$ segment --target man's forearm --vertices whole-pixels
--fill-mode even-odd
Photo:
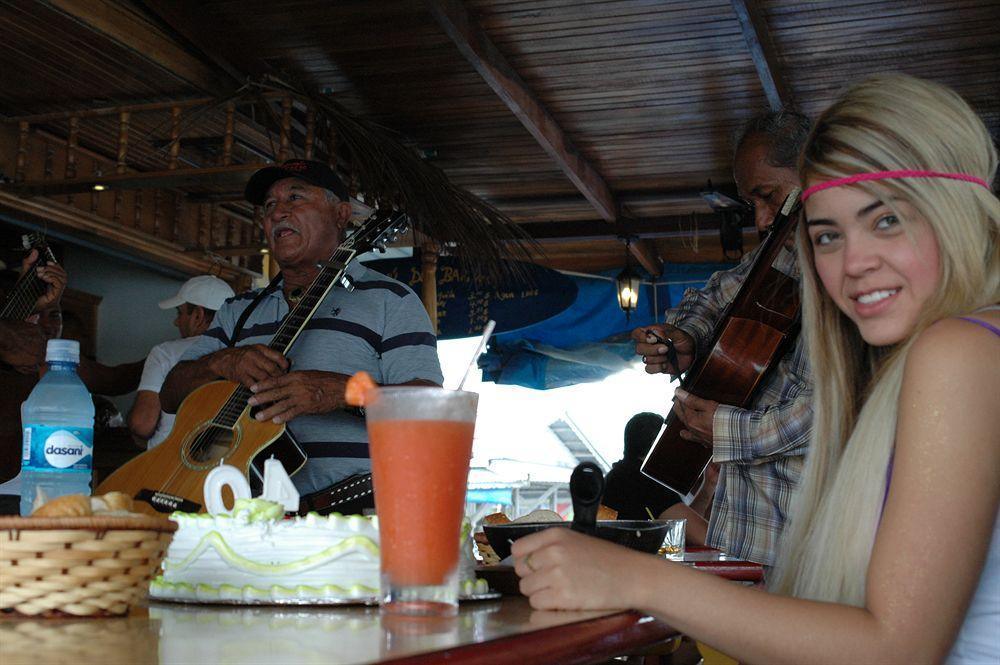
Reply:
[[[215,380],[222,378],[211,369],[208,355],[200,359],[178,363],[167,376],[160,391],[160,400],[163,411],[171,414],[176,413],[180,405],[187,396],[198,387]]]

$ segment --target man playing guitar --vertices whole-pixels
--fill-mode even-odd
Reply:
[[[440,385],[442,379],[433,329],[420,300],[407,286],[353,262],[347,265],[345,277],[351,288],[334,287],[318,305],[287,357],[266,343],[340,245],[355,209],[344,184],[331,168],[317,161],[293,160],[257,171],[246,186],[245,199],[263,207],[263,224],[270,251],[282,271],[269,287],[242,294],[220,308],[210,329],[202,334],[167,377],[160,393],[164,410],[172,414],[191,391],[209,382],[224,379],[241,384],[254,393],[248,403],[256,409],[256,420],[284,423],[310,460],[292,479],[300,493],[312,493],[370,469],[364,420],[345,410],[344,385],[349,376],[364,369],[383,385]]]
[[[679,389],[674,397],[673,414],[685,425],[680,438],[700,443],[712,450],[713,464],[718,464],[718,488],[708,479],[697,504],[711,506],[706,543],[738,557],[768,565],[773,564],[780,532],[785,521],[792,491],[797,484],[812,420],[809,374],[804,348],[799,337],[763,381],[750,408],[741,408],[701,398]],[[736,145],[734,173],[739,193],[753,205],[755,225],[760,233],[766,232],[788,194],[799,185],[794,162],[810,128],[806,117],[782,111],[753,118],[747,124]],[[631,335],[649,373],[677,374],[688,369],[697,355],[705,353],[717,322],[743,282],[756,255],[754,251],[735,268],[714,274],[702,291],[689,290],[677,308],[668,311],[666,323],[636,329]],[[774,264],[785,274],[797,275],[794,251],[783,251]],[[685,517],[696,522],[700,517],[681,503],[669,508],[665,517]],[[705,526],[696,524],[691,533],[701,533]],[[714,491],[714,502],[706,495]]]

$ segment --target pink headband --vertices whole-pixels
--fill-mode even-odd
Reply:
[[[964,181],[974,183],[990,189],[989,184],[984,179],[967,174],[959,173],[950,173],[920,170],[896,170],[894,171],[882,171],[860,174],[839,178],[816,184],[805,189],[802,193],[800,198],[803,203],[812,195],[820,191],[830,188],[848,185],[859,182],[895,178],[940,178]]]

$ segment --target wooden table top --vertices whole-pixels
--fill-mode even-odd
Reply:
[[[518,665],[598,662],[615,655],[632,652],[677,636],[675,629],[637,612],[557,612],[532,610],[524,597],[508,596],[497,600],[462,603],[458,617],[447,619],[426,619],[381,615],[377,608],[265,607],[204,606],[158,603],[134,609],[128,617],[113,619],[0,619],[0,661],[7,665],[114,663],[153,664],[232,663],[236,665],[302,663],[346,664],[380,662],[405,663],[436,663],[447,657],[449,663],[514,663]]]

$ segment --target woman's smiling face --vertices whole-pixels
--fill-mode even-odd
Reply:
[[[807,232],[813,251],[816,271],[825,289],[838,307],[857,325],[864,340],[875,346],[891,345],[906,339],[914,329],[926,303],[934,293],[940,281],[939,249],[936,237],[931,227],[912,205],[902,199],[894,201],[896,207],[905,217],[905,222],[885,203],[859,188],[847,186],[827,189],[814,194],[805,203]]]

